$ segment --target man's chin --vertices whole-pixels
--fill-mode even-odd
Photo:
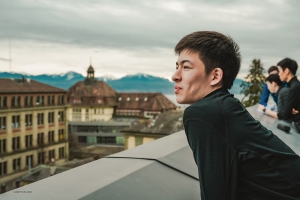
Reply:
[[[176,102],[179,104],[188,104],[185,99],[178,97],[176,97]]]

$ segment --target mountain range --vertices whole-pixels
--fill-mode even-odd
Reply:
[[[174,94],[174,83],[167,79],[146,74],[139,73],[134,75],[128,75],[121,78],[117,79],[111,76],[96,77],[97,80],[101,80],[105,82],[118,92],[160,92],[166,94]],[[76,72],[71,71],[64,74],[52,75],[45,74],[39,75],[33,75],[23,74],[25,78],[33,79],[34,80],[47,84],[60,88],[67,90],[73,85],[79,81],[86,79],[83,75]],[[18,73],[0,72],[0,78],[9,78],[18,79],[22,78],[22,74]],[[234,94],[240,94],[241,89],[240,86],[243,80],[239,79],[236,79],[230,92]]]

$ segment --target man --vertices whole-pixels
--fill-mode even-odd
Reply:
[[[266,109],[266,107],[263,107],[262,110],[264,113],[274,118],[278,119],[278,115],[282,115],[283,110],[285,105],[289,90],[286,86],[285,88],[284,85],[282,81],[280,79],[278,75],[279,74],[272,74],[266,78],[266,83],[268,90],[269,91],[276,96],[278,108],[278,112],[273,111],[269,109]]]
[[[289,147],[252,117],[239,101],[232,96],[228,91],[231,87],[240,67],[241,58],[238,45],[230,38],[216,32],[203,31],[190,34],[181,39],[174,49],[179,56],[176,65],[176,71],[172,77],[175,84],[174,88],[177,102],[183,104],[192,104],[185,110],[183,119],[186,135],[194,156],[195,161],[198,167],[199,179],[202,200],[210,200],[277,199],[300,199],[300,158]]]
[[[289,58],[285,58],[276,65],[278,65],[279,75],[281,81],[285,81],[288,83],[288,87],[290,88],[286,101],[282,114],[279,114],[278,117],[280,119],[292,119],[294,125],[297,131],[300,133],[300,113],[298,112],[300,108],[300,83],[296,76],[295,76],[298,67],[297,62]]]
[[[259,104],[261,105],[259,105],[260,107],[258,108],[265,107],[266,107],[268,103],[269,97],[271,95],[275,103],[277,104],[277,99],[276,95],[268,90],[267,84],[264,84],[263,90],[262,93]],[[268,73],[269,75],[274,74],[278,74],[278,68],[276,66],[272,66],[268,69]]]

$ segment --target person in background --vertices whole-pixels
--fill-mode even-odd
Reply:
[[[278,74],[281,80],[287,82],[289,89],[288,95],[282,112],[278,114],[278,119],[282,119],[287,120],[292,119],[295,128],[300,134],[300,113],[298,112],[300,109],[300,83],[296,76],[295,77],[298,67],[298,66],[297,62],[289,58],[286,58],[282,60],[277,64],[279,72]]]
[[[275,94],[269,91],[266,83],[265,82],[263,89],[259,104],[260,104],[259,109],[262,109],[263,107],[267,107],[268,102],[269,98],[270,94],[271,95],[275,103],[277,104],[277,98]],[[278,72],[279,72],[277,67],[276,66],[272,66],[268,69],[268,73],[269,75],[274,74],[278,74]]]
[[[262,108],[262,112],[263,112],[268,115],[277,119],[278,119],[278,114],[279,113],[280,113],[279,115],[282,115],[283,110],[288,94],[289,90],[286,86],[285,88],[284,85],[282,81],[280,79],[278,74],[277,73],[269,75],[266,79],[266,83],[268,90],[270,93],[275,95],[277,99],[277,102],[278,112],[273,111],[269,109],[265,108],[267,107]]]

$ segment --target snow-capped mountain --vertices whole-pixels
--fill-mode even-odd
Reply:
[[[174,94],[174,83],[164,78],[153,76],[148,74],[138,73],[139,74],[128,75],[118,79],[110,75],[104,75],[96,78],[105,82],[118,92],[160,92],[166,94]],[[86,77],[76,72],[71,71],[69,72],[60,74],[56,74],[28,75],[23,74],[25,78],[28,78],[54,86],[59,88],[66,89],[66,90],[79,81],[83,81]],[[236,79],[230,92],[234,94],[240,94],[241,89],[240,86],[243,80],[239,79]],[[0,78],[16,78],[20,79],[22,77],[22,73],[16,73],[0,72]]]

